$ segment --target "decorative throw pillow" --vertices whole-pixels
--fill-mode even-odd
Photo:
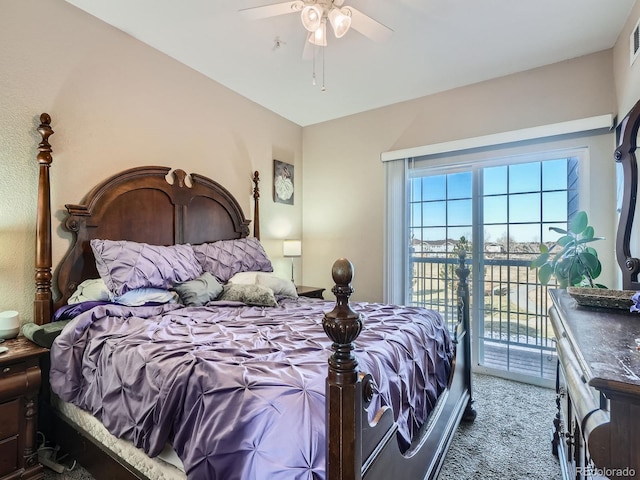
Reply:
[[[221,283],[225,283],[234,275],[239,272],[254,271],[273,272],[273,267],[258,239],[251,237],[231,240],[225,240],[193,246],[196,258],[200,262],[202,269],[214,275]]]
[[[233,275],[226,283],[241,284],[253,284],[257,283],[257,277],[260,272],[248,271],[244,272],[239,272]]]
[[[271,289],[275,296],[282,296],[286,297],[297,298],[298,296],[295,285],[291,280],[281,278],[275,275],[270,273],[258,272],[256,276],[256,284],[265,286]]]
[[[67,302],[70,305],[80,303],[86,301],[110,301],[110,293],[104,281],[100,278],[96,279],[88,279],[80,283]]]
[[[131,290],[118,297],[113,298],[113,302],[127,306],[141,306],[151,302],[163,304],[166,303],[175,303],[178,299],[178,293],[167,290],[154,288],[138,288],[140,289]]]
[[[200,277],[183,283],[176,283],[173,288],[179,296],[181,303],[187,306],[200,306],[217,299],[223,291],[223,287],[214,276],[205,271]]]
[[[266,287],[261,285],[248,285],[228,284],[224,286],[222,294],[219,298],[219,300],[238,301],[248,305],[265,306],[277,306],[273,291]]]
[[[90,242],[94,255],[98,272],[109,290],[114,296],[119,297],[128,291],[140,288],[156,288],[168,290],[175,282],[183,282],[196,278],[202,274],[202,269],[190,245],[157,246],[129,241],[116,241],[95,239]]]

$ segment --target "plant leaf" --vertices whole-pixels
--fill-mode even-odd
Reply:
[[[562,229],[557,227],[549,227],[549,230],[560,234],[565,235],[568,233],[567,230]]]
[[[583,232],[582,233],[583,238],[592,239],[593,239],[594,235],[594,228],[591,226],[587,226]]]
[[[559,245],[562,246],[566,246],[575,241],[573,236],[566,235],[561,237],[555,242]]]
[[[539,280],[542,285],[546,285],[550,282],[549,281],[551,278],[553,271],[552,267],[548,264],[544,264],[539,268],[538,272],[538,276]]]
[[[577,235],[583,232],[587,228],[588,224],[588,218],[586,212],[582,211],[578,211],[571,220],[569,226],[569,230],[573,233]]]
[[[542,253],[542,254],[532,261],[530,267],[532,268],[536,268],[540,267],[546,263],[550,256],[548,253]]]

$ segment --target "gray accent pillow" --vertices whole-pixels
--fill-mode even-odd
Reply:
[[[256,284],[268,287],[272,290],[275,296],[281,296],[285,297],[298,298],[297,290],[294,283],[290,280],[281,278],[271,273],[258,272],[256,275]]]
[[[94,254],[97,270],[107,287],[114,296],[119,297],[128,291],[140,288],[152,288],[169,289],[175,282],[184,282],[198,277],[203,273],[202,269],[190,245],[157,246],[129,241],[118,241],[93,239],[90,243]]]
[[[205,271],[202,275],[195,279],[185,282],[175,284],[173,288],[179,296],[181,303],[187,306],[202,306],[209,302],[217,299],[223,291],[223,287],[214,276]]]
[[[214,275],[221,283],[225,283],[234,275],[239,272],[254,271],[272,272],[273,268],[259,240],[253,237],[231,240],[225,240],[193,246],[196,258],[200,262],[202,269]]]
[[[219,298],[219,300],[236,301],[244,303],[248,305],[263,306],[277,306],[273,291],[265,286],[254,284],[249,285],[245,284],[228,284],[224,286],[222,295]]]

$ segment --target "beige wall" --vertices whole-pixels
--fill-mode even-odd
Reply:
[[[330,268],[335,259],[344,256],[353,261],[356,271],[354,283],[356,300],[382,301],[383,283],[383,231],[385,182],[383,165],[379,158],[382,152],[544,125],[616,112],[616,106],[611,49],[603,52],[390,106],[341,119],[307,127],[303,131],[304,183],[303,222],[304,238],[303,275],[305,284],[331,286]],[[589,197],[584,208],[591,212],[590,219],[597,232],[612,241],[615,230],[615,168],[612,156],[614,145],[613,135],[609,135],[604,147],[598,147],[591,154],[589,190],[598,194]],[[616,266],[611,247],[600,249],[607,278],[613,277]]]
[[[92,184],[122,169],[148,164],[176,167],[209,176],[224,185],[238,198],[247,217],[252,219],[251,176],[255,168],[263,173],[261,215],[270,221],[262,222],[262,235],[267,252],[285,277],[289,274],[289,264],[282,257],[281,237],[301,237],[301,201],[294,207],[272,203],[270,181],[273,157],[294,164],[299,196],[302,192],[302,129],[61,0],[3,0],[0,13],[0,310],[17,309],[25,321],[30,321],[34,291],[34,255],[37,179],[36,146],[40,136],[35,131],[41,111],[52,115],[54,160],[51,172],[52,186],[52,206],[59,220],[65,203],[78,203]],[[60,259],[68,245],[68,235],[54,226],[54,263]]]
[[[620,121],[635,104],[640,98],[640,57],[636,59],[632,66],[630,63],[630,36],[633,29],[640,18],[640,1],[637,0],[633,8],[613,50],[613,55],[615,84],[617,99],[617,110]]]

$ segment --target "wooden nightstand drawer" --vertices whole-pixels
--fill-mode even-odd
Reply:
[[[0,440],[4,439],[11,436],[18,435],[19,427],[20,404],[17,399],[12,401],[0,404]]]
[[[298,296],[323,299],[323,293],[325,289],[320,287],[300,286],[296,286]]]
[[[41,381],[40,356],[47,353],[47,350],[31,342],[23,336],[13,339],[7,340],[1,344],[9,349],[0,355],[0,479],[5,480],[34,480],[43,478],[44,473],[37,459],[36,435],[38,407],[38,395]]]
[[[27,375],[27,365],[23,362],[13,364],[0,366],[0,402],[15,397],[22,395],[27,391],[29,385]]]

